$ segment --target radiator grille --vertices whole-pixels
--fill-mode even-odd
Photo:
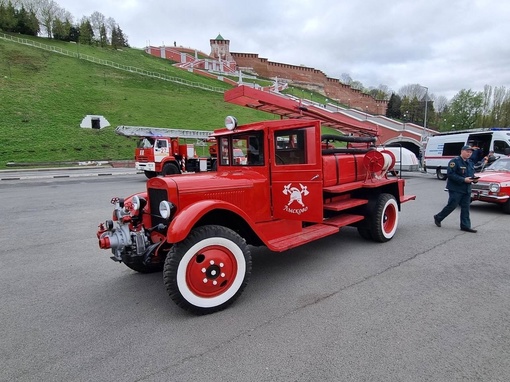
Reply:
[[[489,190],[490,186],[490,184],[486,183],[479,183],[477,184],[472,184],[472,190]]]

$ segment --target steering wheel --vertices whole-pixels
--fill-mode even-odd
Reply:
[[[280,164],[285,164],[285,162],[279,155],[275,153],[276,163],[280,162]]]

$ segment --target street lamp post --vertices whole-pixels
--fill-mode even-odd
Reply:
[[[423,162],[424,152],[424,147],[426,136],[427,121],[428,97],[428,87],[420,85],[419,86],[426,89],[425,98],[425,103],[424,120],[423,129],[421,139],[421,145],[420,150],[421,154],[420,163],[422,168],[424,168]]]
[[[426,135],[427,121],[428,102],[428,87],[422,86],[423,85],[418,85],[426,90],[425,97],[425,101],[424,120],[422,136],[422,141],[423,141]]]

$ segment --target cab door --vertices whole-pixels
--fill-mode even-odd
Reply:
[[[169,140],[165,138],[166,139],[156,139],[154,146],[154,158],[156,163],[161,163],[169,154]]]
[[[270,129],[269,140],[272,214],[274,218],[296,220],[320,223],[323,219],[322,164],[320,145],[320,121],[294,121],[294,125],[287,122],[287,126]]]

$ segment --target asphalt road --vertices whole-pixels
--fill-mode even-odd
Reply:
[[[284,253],[273,253],[264,248],[252,248],[254,272],[244,294],[227,310],[198,318],[179,309],[166,294],[161,274],[140,275],[110,260],[108,252],[99,249],[95,235],[98,223],[111,217],[111,196],[123,196],[144,189],[145,177],[139,173],[114,176],[88,176],[32,178],[0,181],[0,381],[388,381],[509,381],[510,371],[510,266],[507,237],[510,218],[493,206],[475,202],[472,207],[472,221],[479,234],[459,231],[459,211],[455,211],[438,229],[431,218],[446,202],[445,183],[425,174],[407,175],[407,193],[415,193],[418,200],[404,204],[396,237],[386,244],[363,241],[353,228],[344,228],[336,235]]]

